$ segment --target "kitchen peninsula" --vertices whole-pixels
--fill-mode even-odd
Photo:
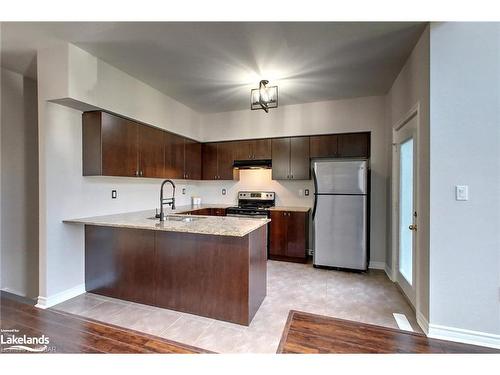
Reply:
[[[185,214],[195,210],[218,209],[214,206],[187,206],[171,211],[164,222],[159,221],[152,210],[68,220],[64,223],[85,224],[85,285],[88,292],[126,300],[194,314],[248,326],[266,295],[267,226],[269,219],[252,219],[221,216],[202,216]]]

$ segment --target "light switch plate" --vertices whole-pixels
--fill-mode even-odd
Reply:
[[[469,199],[468,194],[468,185],[456,185],[455,188],[455,197],[457,201],[466,201]]]

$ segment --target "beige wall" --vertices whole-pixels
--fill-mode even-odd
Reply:
[[[17,73],[1,69],[1,157],[1,199],[2,203],[1,220],[1,289],[30,298],[35,298],[38,294],[38,216],[37,123],[37,114],[36,107],[37,99],[36,82]]]
[[[418,174],[417,207],[418,217],[417,248],[419,263],[417,267],[417,280],[419,292],[418,299],[416,303],[418,311],[427,322],[429,318],[429,146],[429,26],[423,33],[403,68],[399,74],[387,96],[387,124],[388,130],[386,134],[387,168],[392,176],[392,145],[393,127],[402,121],[418,103],[419,107],[418,144]],[[391,201],[392,193],[392,177],[389,176],[387,196],[387,245],[386,258],[388,266],[393,268],[392,260],[393,256],[392,241],[392,211],[394,207]]]

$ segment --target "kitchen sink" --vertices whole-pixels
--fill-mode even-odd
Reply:
[[[206,218],[204,217],[200,217],[184,216],[170,215],[166,215],[165,217],[165,221],[174,221],[187,222],[191,222],[201,220]],[[159,220],[159,218],[155,217],[150,217],[147,219],[155,220]]]

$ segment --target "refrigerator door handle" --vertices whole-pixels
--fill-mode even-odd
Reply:
[[[312,214],[312,219],[314,220],[316,212],[317,202],[318,197],[317,193],[318,191],[317,186],[317,179],[315,171],[314,165],[313,163],[312,173],[315,191],[314,196],[314,202]]]

